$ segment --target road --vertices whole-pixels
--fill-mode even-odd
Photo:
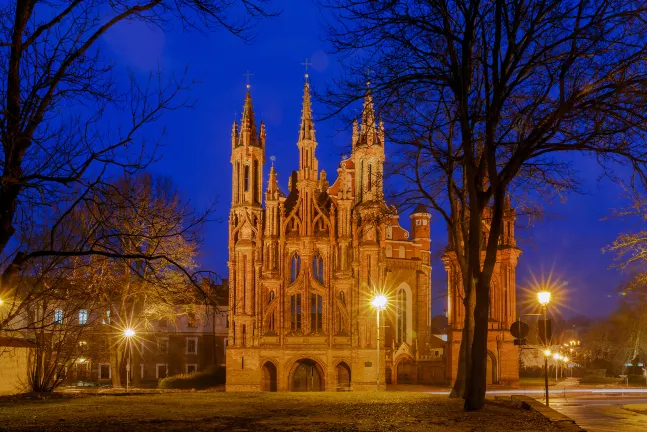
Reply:
[[[630,396],[618,394],[609,395],[591,395],[562,398],[551,397],[551,407],[575,420],[578,425],[589,432],[613,432],[636,431],[647,431],[647,396]]]

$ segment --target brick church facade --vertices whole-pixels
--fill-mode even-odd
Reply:
[[[308,391],[375,390],[377,375],[381,383],[414,383],[447,378],[445,359],[438,349],[439,340],[431,334],[431,312],[430,213],[420,204],[410,216],[411,233],[400,226],[397,210],[385,202],[383,194],[383,168],[385,157],[383,124],[376,121],[370,90],[366,94],[361,120],[353,125],[351,155],[339,163],[336,180],[330,184],[326,172],[319,169],[316,154],[317,143],[312,115],[309,84],[306,75],[301,121],[296,148],[298,152],[298,169],[289,177],[289,189],[286,194],[280,189],[273,163],[267,181],[264,177],[266,158],[266,130],[262,121],[257,129],[249,85],[245,98],[241,123],[234,122],[231,135],[232,201],[229,219],[229,343],[226,351],[227,391]],[[376,291],[388,293],[389,305],[382,315],[379,371],[376,366],[377,337],[376,312],[369,303]]]

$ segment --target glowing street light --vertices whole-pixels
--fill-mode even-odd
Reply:
[[[547,306],[550,301],[551,297],[551,293],[547,291],[542,291],[537,294],[538,300],[540,304],[541,305],[545,307],[546,306]]]
[[[130,391],[129,390],[129,378],[131,366],[132,346],[131,342],[131,338],[135,336],[135,332],[132,328],[128,328],[124,330],[123,335],[127,340],[129,353],[126,368],[126,392]]]
[[[553,354],[552,353],[550,349],[546,349],[544,352],[545,357],[549,357]]]
[[[383,294],[376,294],[371,301],[371,305],[376,309],[377,314],[377,336],[376,359],[376,386],[378,392],[380,388],[380,335],[380,312],[386,308],[388,301],[387,297]]]

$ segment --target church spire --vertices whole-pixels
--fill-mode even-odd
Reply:
[[[254,112],[251,95],[249,89],[250,87],[248,83],[241,121],[239,145],[248,146],[260,147],[257,131]]]
[[[306,73],[306,78],[304,88],[302,111],[302,115],[300,131],[299,136],[299,141],[306,140],[310,140],[315,141],[315,132],[312,113],[310,90],[307,74]]]
[[[376,123],[374,106],[372,94],[370,87],[370,82],[367,82],[367,87],[365,96],[359,133],[359,136],[356,142],[356,146],[362,146],[383,145],[383,139],[381,139],[383,125]]]

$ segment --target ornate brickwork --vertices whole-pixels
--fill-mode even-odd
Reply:
[[[309,85],[307,79],[304,88],[302,118],[297,142],[299,169],[290,176],[288,194],[281,192],[274,167],[270,168],[264,196],[261,192],[266,147],[265,128],[262,123],[257,134],[251,96],[247,90],[241,124],[234,122],[232,133],[232,203],[229,224],[230,324],[227,357],[227,391],[233,391],[374,390],[378,371],[381,382],[398,380],[398,363],[407,364],[402,373],[416,382],[419,358],[429,344],[431,321],[430,213],[421,206],[411,215],[412,236],[399,225],[396,209],[387,206],[383,197],[384,131],[382,122],[376,122],[370,90],[366,95],[361,120],[353,125],[352,154],[338,165],[336,181],[330,186],[325,171],[319,170],[316,155],[317,143],[312,115]],[[384,312],[380,368],[376,371],[376,313],[369,305],[375,288],[389,292],[391,306]]]

